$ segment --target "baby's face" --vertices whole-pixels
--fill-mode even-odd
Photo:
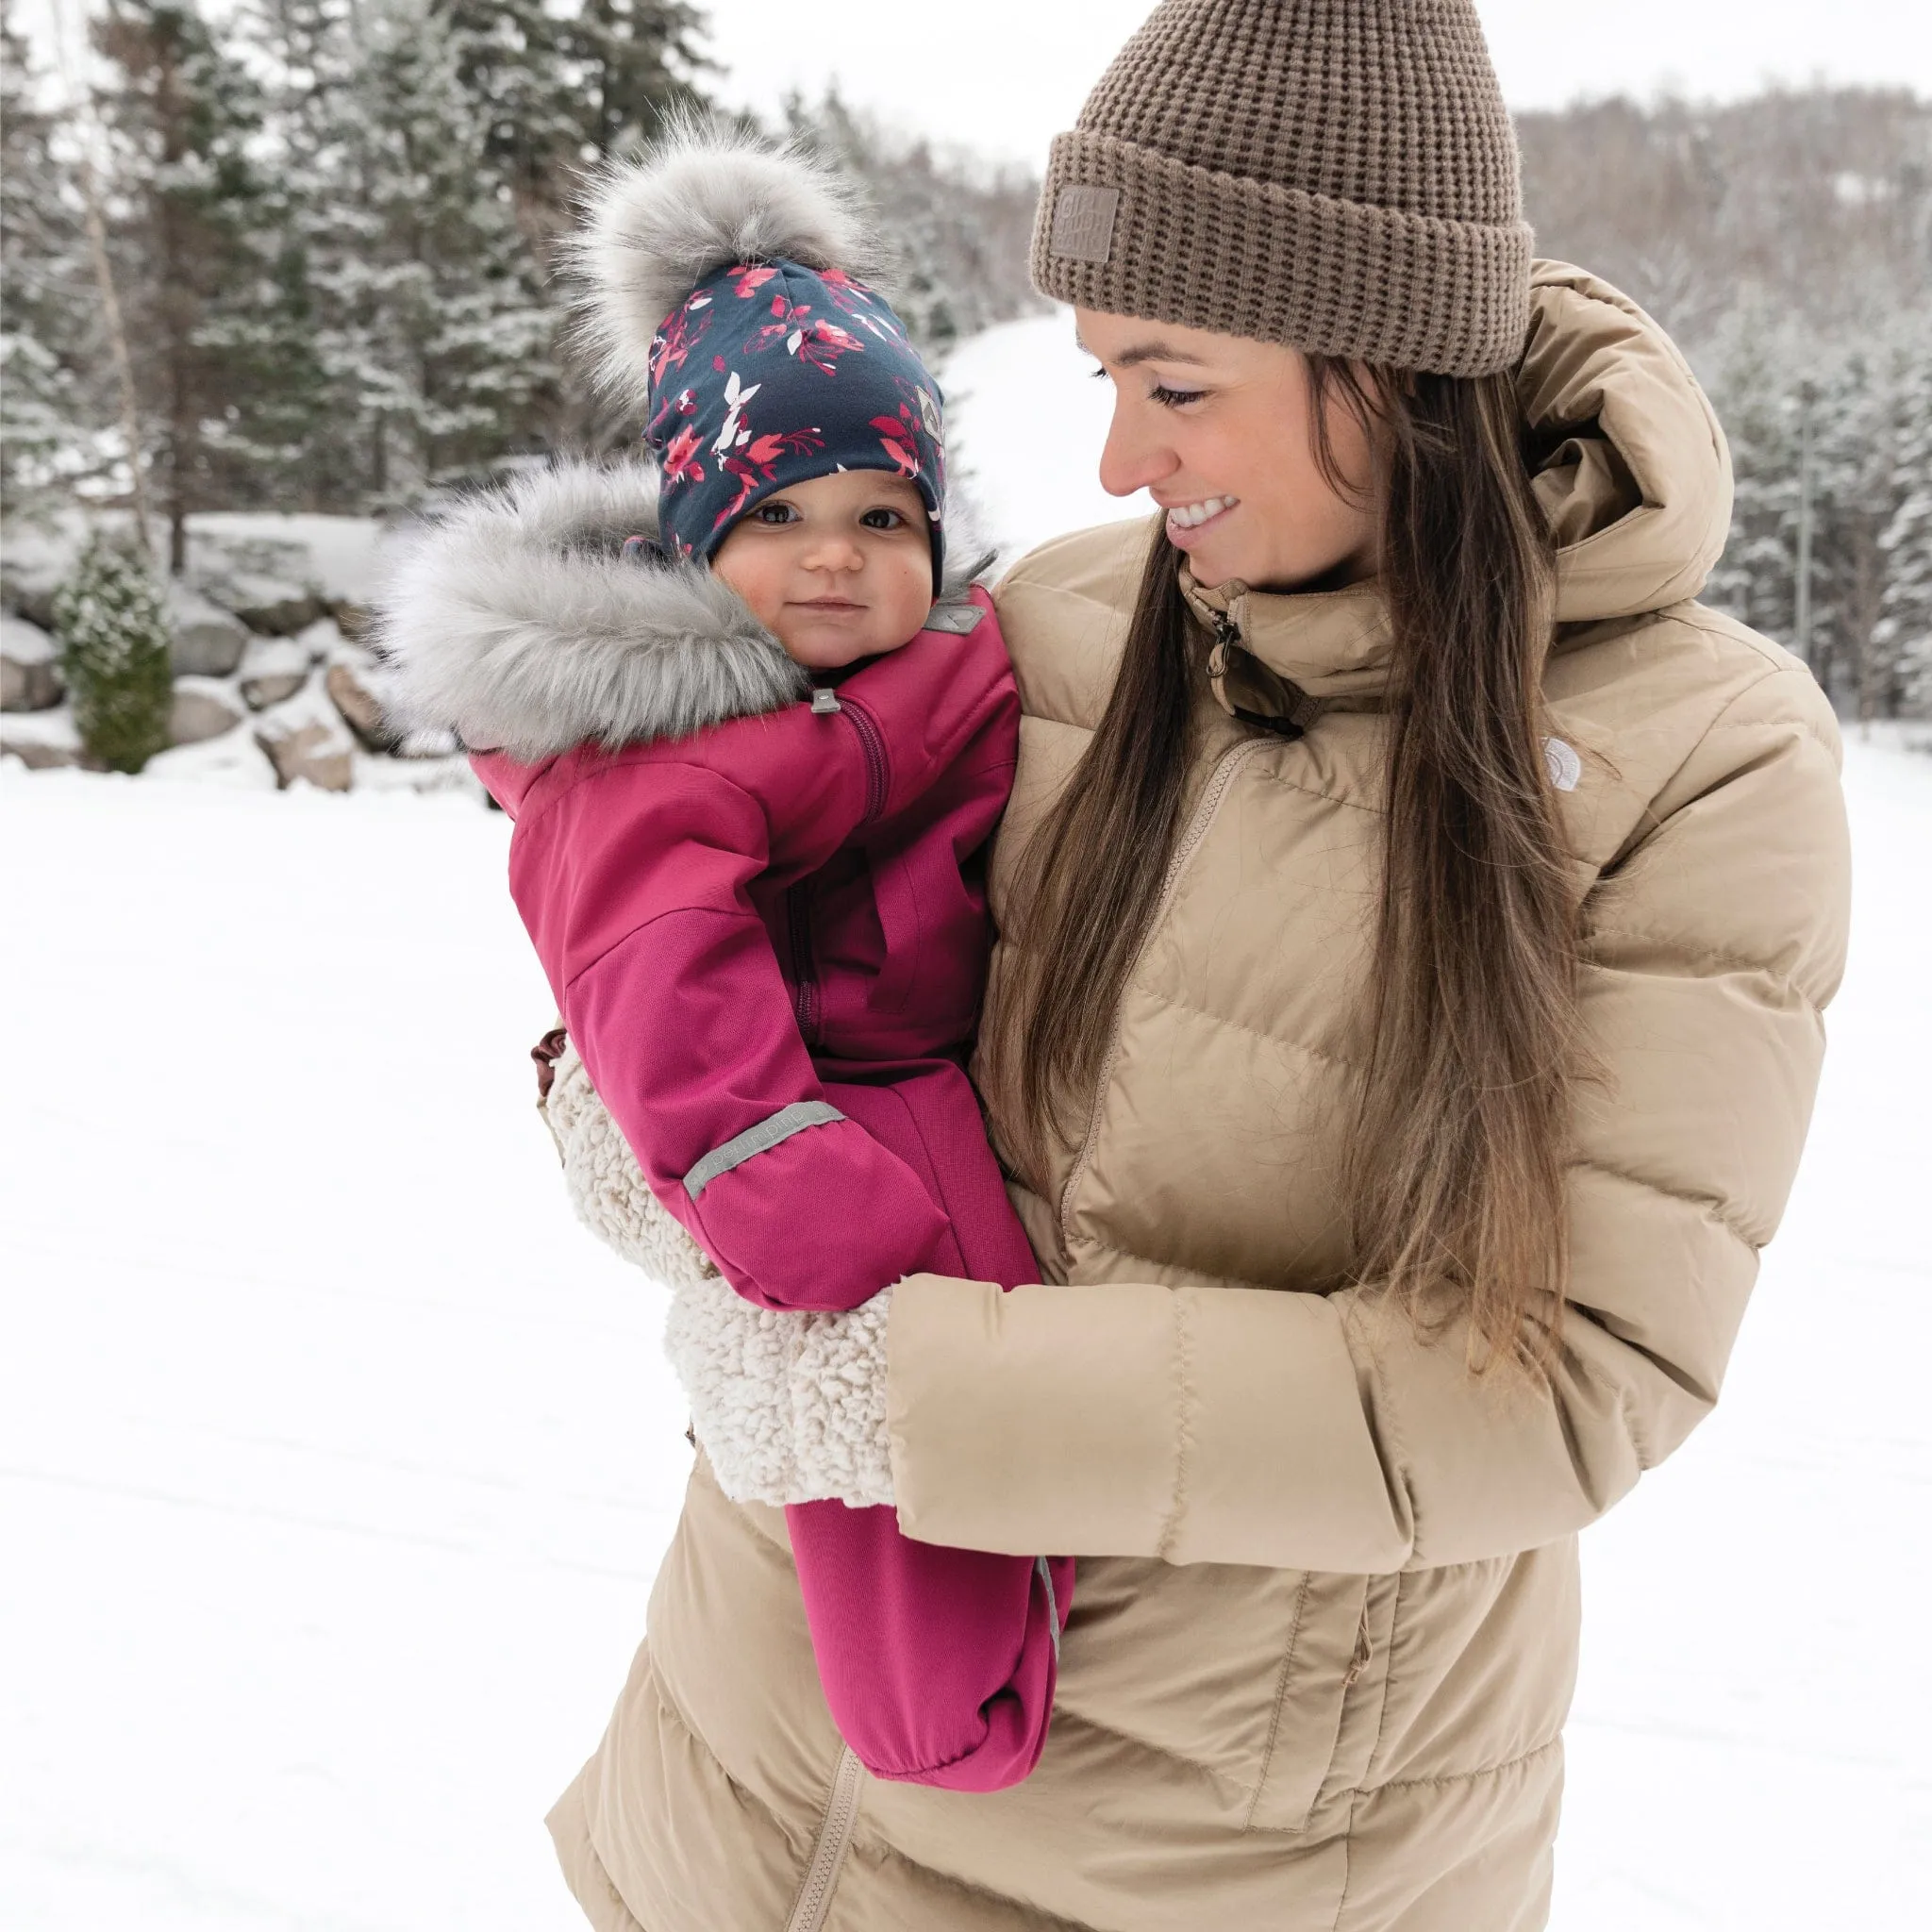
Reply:
[[[794,660],[811,669],[832,669],[899,647],[918,633],[933,601],[932,556],[924,501],[911,482],[884,471],[847,471],[811,479],[764,499],[736,525],[711,559],[711,571],[739,594]]]
[[[752,608],[752,613],[800,664],[830,672],[858,658],[895,650],[917,635],[933,602],[933,553],[925,518],[925,500],[908,480],[880,470],[844,470],[771,495],[741,519],[711,558],[711,567]]]

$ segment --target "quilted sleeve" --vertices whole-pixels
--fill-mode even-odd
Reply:
[[[1043,1286],[1008,1295],[977,1283],[923,1275],[896,1291],[889,1329],[888,1430],[902,1526],[921,1539],[1016,1553],[1038,1549],[1370,1573],[1485,1559],[1559,1539],[1600,1516],[1713,1407],[1765,1243],[1776,1228],[1807,1128],[1824,1044],[1821,1012],[1840,981],[1848,924],[1848,845],[1831,716],[1806,675],[1773,669],[1732,701],[1654,802],[1647,827],[1594,892],[1582,1003],[1608,1077],[1582,1092],[1571,1194],[1573,1272],[1557,1361],[1546,1385],[1513,1389],[1466,1372],[1466,1335],[1454,1328],[1426,1344],[1360,1291],[1320,1295],[1201,1286]]]

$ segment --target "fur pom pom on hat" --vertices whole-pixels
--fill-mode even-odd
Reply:
[[[579,328],[607,388],[642,407],[652,382],[651,343],[667,318],[697,288],[727,266],[785,260],[867,279],[876,272],[881,253],[850,183],[797,143],[781,147],[746,133],[721,133],[693,121],[685,123],[639,159],[608,167],[586,196],[584,227],[570,248],[573,266],[582,291]]]
[[[887,301],[854,272],[877,254],[849,185],[808,154],[741,135],[714,137],[688,125],[640,161],[611,170],[592,194],[575,258],[586,287],[584,332],[597,350],[606,385],[644,410],[646,444],[660,467],[662,546],[681,558],[707,563],[738,523],[768,496],[838,471],[889,471],[913,485],[925,508],[936,593],[944,571],[942,394]]]

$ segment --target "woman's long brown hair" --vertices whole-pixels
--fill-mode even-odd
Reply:
[[[1365,421],[1377,449],[1381,583],[1392,627],[1383,877],[1343,1167],[1356,1279],[1393,1298],[1427,1329],[1466,1318],[1470,1365],[1545,1362],[1567,1274],[1564,1185],[1579,1054],[1576,1006],[1577,915],[1563,832],[1544,763],[1541,681],[1554,616],[1554,547],[1533,491],[1524,429],[1508,377],[1464,379],[1371,370],[1310,357],[1317,460],[1340,487],[1325,433],[1332,398]],[[994,1060],[1018,1102],[1017,1154],[1037,1174],[1049,1143],[1068,1138],[1100,1074],[1119,1000],[1154,915],[1179,831],[1191,757],[1191,724],[1207,642],[1178,592],[1179,554],[1156,531],[1110,701],[1085,755],[1019,864],[1012,901],[1019,936]]]

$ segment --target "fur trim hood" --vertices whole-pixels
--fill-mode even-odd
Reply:
[[[731,589],[700,565],[624,556],[627,537],[658,538],[658,473],[646,464],[568,461],[464,500],[404,548],[378,609],[375,641],[386,664],[385,697],[391,724],[400,731],[441,727],[475,750],[501,750],[525,763],[592,741],[611,745],[683,737],[729,719],[775,709],[808,695],[809,679]],[[961,597],[989,560],[969,539],[955,548],[942,595]]]
[[[595,177],[584,199],[582,229],[570,245],[570,259],[579,289],[579,333],[606,390],[641,408],[650,387],[651,341],[667,317],[702,281],[734,263],[790,259],[813,270],[836,269],[874,281],[883,253],[852,183],[797,143],[780,146],[749,133],[721,133],[692,119],[634,161],[610,165]]]

